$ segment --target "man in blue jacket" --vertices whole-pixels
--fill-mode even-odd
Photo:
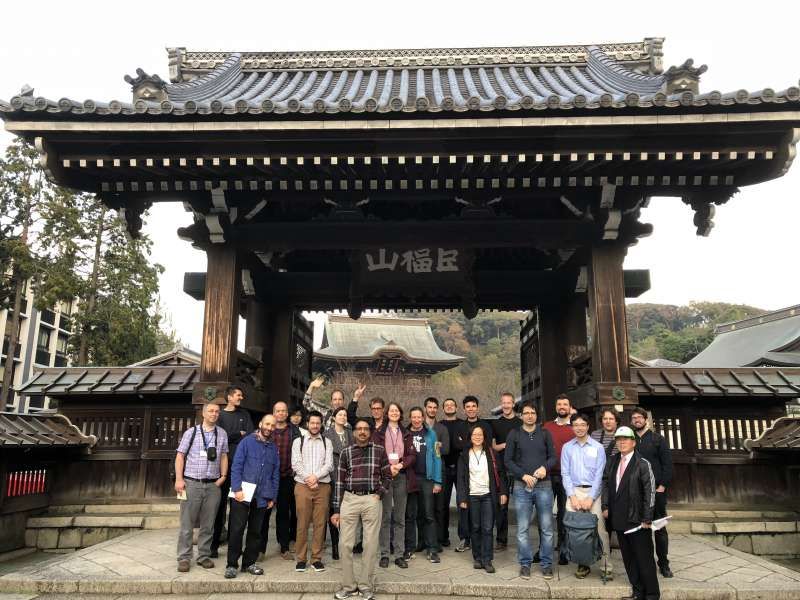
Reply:
[[[227,558],[227,565],[224,576],[230,579],[237,576],[239,558],[242,553],[242,539],[246,526],[247,536],[242,563],[242,571],[255,575],[261,575],[265,572],[255,562],[259,552],[262,524],[274,504],[278,491],[280,475],[280,463],[277,449],[272,439],[276,421],[274,415],[268,414],[262,418],[256,431],[242,439],[236,451],[231,469],[231,489],[235,496],[230,509],[229,534]],[[255,489],[249,501],[243,488],[243,483],[255,484]]]

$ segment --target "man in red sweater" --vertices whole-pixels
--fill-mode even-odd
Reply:
[[[566,507],[566,494],[560,471],[561,453],[563,445],[575,437],[570,422],[571,402],[565,394],[560,394],[556,400],[556,420],[543,423],[543,427],[550,432],[553,442],[556,455],[556,464],[552,469],[550,475],[553,491],[557,504],[557,520],[559,559],[559,564],[564,565],[568,564],[561,545],[565,535],[563,520]]]

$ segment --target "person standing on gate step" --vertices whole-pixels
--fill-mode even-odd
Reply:
[[[528,533],[534,508],[539,522],[539,552],[542,574],[545,579],[552,579],[553,575],[552,563],[553,555],[553,508],[554,500],[550,474],[556,462],[556,457],[552,436],[544,427],[537,426],[537,413],[533,402],[525,402],[521,407],[522,426],[511,431],[507,436],[504,461],[506,469],[514,479],[513,498],[517,521],[517,556],[520,567],[519,576],[523,579],[530,579],[530,568],[534,558]]]
[[[332,416],[332,426],[323,433],[331,444],[333,455],[333,468],[331,472],[332,487],[335,487],[339,461],[342,450],[353,443],[353,438],[352,431],[347,420],[347,413],[345,407],[340,407],[334,410]],[[339,560],[339,529],[330,522],[330,535],[332,551],[332,560]],[[333,514],[333,507],[334,493],[330,497],[329,511]]]
[[[473,426],[477,425],[482,428],[487,439],[491,440],[493,436],[491,425],[486,420],[479,418],[479,400],[476,396],[470,395],[466,395],[462,401],[462,406],[466,416],[466,420],[462,421],[456,433],[455,444],[459,453],[471,446],[470,433]],[[462,541],[455,549],[456,552],[464,552],[470,548],[471,526],[469,519],[469,511],[462,511],[464,522],[464,532],[465,537]],[[453,444],[453,439],[451,436],[451,444]]]
[[[655,501],[655,479],[649,462],[636,451],[636,436],[631,428],[624,426],[618,429],[615,436],[618,453],[609,460],[604,472],[602,502],[603,516],[608,519],[617,535],[626,572],[632,587],[632,595],[625,600],[659,600],[660,592],[654,557],[653,537],[651,531]],[[624,533],[637,527],[642,527],[637,532]]]
[[[449,452],[443,453],[443,488],[440,501],[444,508],[441,518],[438,522],[439,528],[439,546],[446,547],[450,545],[449,529],[450,517],[450,506],[453,490],[457,481],[457,463],[461,449],[458,440],[458,433],[463,420],[457,417],[457,404],[454,398],[448,398],[443,401],[442,406],[444,417],[439,423],[447,429],[450,442]],[[468,511],[458,508],[458,531],[459,543],[456,549],[463,546],[470,536],[468,529]]]
[[[673,470],[672,455],[668,444],[663,436],[648,428],[648,412],[639,406],[632,410],[631,417],[631,424],[637,436],[637,452],[650,463],[655,479],[655,506],[653,519],[659,519],[667,516],[667,489],[671,482]],[[667,579],[673,577],[668,558],[668,535],[667,528],[663,527],[654,533],[655,541],[655,548],[660,574]]]
[[[497,455],[499,468],[507,490],[510,490],[513,485],[513,478],[506,472],[504,462],[504,453],[507,437],[511,430],[519,428],[522,424],[521,419],[515,413],[515,396],[509,392],[503,392],[500,397],[501,413],[499,417],[489,421],[493,432],[492,448]],[[506,550],[508,539],[508,503],[495,506],[497,534],[497,539],[496,551],[502,551]]]
[[[439,455],[443,462],[445,456],[450,452],[450,438],[448,429],[445,425],[436,421],[439,408],[439,402],[437,398],[433,397],[429,397],[425,399],[423,406],[425,411],[425,423],[428,428],[434,430],[436,434],[439,451]],[[443,498],[444,494],[440,492],[434,496],[434,522],[437,544],[436,549],[437,553],[442,553],[443,546],[439,535],[444,521],[444,512],[449,510],[449,505],[445,506]],[[420,514],[417,521],[417,536],[419,540],[424,539],[423,531],[424,523]],[[442,464],[442,484],[444,484],[445,477],[444,470],[444,461]]]
[[[371,428],[367,419],[358,419],[354,424],[354,444],[343,449],[340,456],[334,494],[332,524],[340,529],[341,582],[343,587],[335,593],[335,600],[345,600],[360,594],[362,600],[374,600],[376,562],[378,555],[378,541],[382,517],[382,497],[389,493],[392,476],[390,465],[384,447],[371,441]],[[357,527],[359,523],[363,526],[363,543],[362,568],[357,585],[353,567],[353,551],[356,540]]]
[[[610,407],[604,407],[601,413],[601,427],[592,431],[591,435],[592,439],[599,442],[604,448],[607,459],[618,452],[614,440],[615,432],[621,424],[619,414],[616,410]]]
[[[228,437],[229,451],[229,461],[232,465],[238,444],[244,437],[252,432],[255,428],[249,411],[240,407],[241,403],[245,398],[242,389],[237,386],[230,386],[225,389],[226,405],[220,413],[218,425],[224,429]],[[230,491],[231,478],[227,477],[221,488],[221,499],[215,520],[210,557],[217,558],[225,520],[226,510],[229,504],[228,496]]]
[[[575,438],[564,445],[561,456],[561,475],[567,497],[566,512],[584,511],[593,513],[598,519],[597,527],[603,548],[603,575],[608,580],[613,579],[613,569],[610,560],[610,549],[609,538],[602,513],[602,482],[606,461],[606,453],[601,444],[589,436],[589,417],[582,413],[577,413],[570,418]],[[590,565],[579,565],[575,574],[577,578],[584,579],[590,572]]]
[[[459,458],[457,494],[459,507],[470,510],[472,528],[471,541],[474,569],[483,569],[489,573],[496,573],[493,564],[493,531],[497,506],[505,506],[507,502],[507,490],[502,468],[499,464],[499,460],[485,436],[481,427],[474,425],[470,433],[471,447],[463,452]]]
[[[238,559],[242,556],[241,571],[255,575],[262,575],[265,571],[255,563],[259,552],[260,536],[264,519],[272,508],[278,493],[280,477],[280,469],[278,452],[272,440],[272,436],[275,426],[275,416],[268,414],[263,416],[256,431],[246,436],[241,442],[232,462],[230,473],[230,488],[234,494],[231,504],[230,513],[227,561],[224,577],[230,579],[237,577]],[[252,495],[249,500],[242,484],[256,485]],[[242,540],[246,527],[247,531],[244,553],[242,555]]]
[[[330,394],[330,408],[323,413],[323,431],[327,431],[333,427],[333,421],[334,413],[340,408],[344,407],[344,393],[339,389],[334,389]],[[325,381],[325,376],[320,376],[313,380],[309,385],[304,395],[303,406],[307,412],[314,409],[313,396],[314,391],[323,385]]]
[[[275,505],[276,519],[276,536],[280,549],[280,555],[285,560],[293,560],[290,550],[291,544],[296,538],[297,521],[294,491],[294,475],[292,469],[292,445],[295,439],[301,437],[301,431],[288,421],[289,413],[287,402],[279,401],[274,404],[272,413],[275,418],[275,428],[273,432],[273,441],[278,451],[280,468],[280,477],[278,495]],[[269,524],[269,514],[264,519],[261,535],[260,551],[262,555],[266,552]]]
[[[573,439],[574,435],[570,420],[573,410],[569,398],[564,394],[560,394],[556,400],[556,418],[543,424],[544,428],[551,434],[556,454],[556,463],[551,474],[552,486],[557,508],[557,525],[559,556],[559,565],[569,564],[563,552],[562,544],[565,534],[563,520],[566,507],[566,493],[564,488],[560,471],[560,464],[561,452],[564,444]]]
[[[399,568],[407,568],[412,548],[405,546],[406,509],[409,480],[413,475],[413,470],[417,457],[410,432],[402,426],[403,411],[399,404],[393,402],[388,404],[386,423],[372,433],[372,441],[385,450],[390,467],[391,479],[387,486],[387,492],[382,498],[382,518],[379,536],[380,552],[380,568],[388,568],[390,560],[391,540],[394,539],[395,563]]]
[[[385,421],[385,402],[382,398],[374,397],[369,401],[370,417],[363,417],[370,425],[372,432],[380,428]],[[348,417],[348,421],[353,427],[357,418],[358,404],[366,389],[366,385],[359,385],[354,392],[352,400],[347,407]]]
[[[318,411],[311,411],[308,416],[308,436],[295,439],[292,446],[292,468],[295,474],[295,494],[297,513],[296,572],[306,572],[308,557],[308,528],[312,525],[311,566],[316,572],[325,571],[325,564],[321,561],[331,492],[331,472],[333,468],[333,447],[321,433],[322,423],[322,414]]]
[[[175,490],[182,499],[180,506],[180,527],[177,544],[178,572],[188,572],[193,554],[193,528],[199,527],[197,565],[207,569],[214,568],[214,563],[210,557],[214,523],[220,499],[220,489],[226,479],[228,470],[228,440],[224,429],[216,425],[220,411],[218,404],[208,403],[202,407],[203,422],[185,431],[178,446],[175,461]]]
[[[407,553],[411,548],[419,548],[426,551],[426,556],[431,563],[440,563],[435,518],[435,497],[441,492],[442,472],[438,441],[435,430],[428,427],[425,422],[423,408],[416,406],[409,411],[410,419],[409,431],[412,437],[412,443],[417,456],[413,471],[408,477],[408,499],[406,509],[405,545]],[[423,521],[422,538],[417,546],[417,524],[418,518]]]

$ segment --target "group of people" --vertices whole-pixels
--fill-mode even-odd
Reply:
[[[359,385],[347,407],[341,390],[335,390],[325,414],[313,408],[312,394],[324,381],[319,378],[310,384],[298,421],[282,401],[254,427],[248,412],[240,407],[243,392],[234,386],[226,390],[226,405],[204,404],[202,423],[185,431],[177,450],[175,488],[181,499],[181,529],[178,540],[178,571],[187,572],[192,564],[192,527],[199,527],[197,566],[212,568],[220,546],[228,506],[226,578],[235,578],[239,570],[260,576],[264,571],[257,563],[266,550],[271,511],[276,510],[276,536],[282,558],[295,561],[295,571],[325,570],[321,555],[329,531],[333,559],[342,561],[342,588],[335,596],[340,600],[356,595],[372,598],[376,568],[406,568],[417,554],[437,564],[445,547],[450,546],[450,504],[455,490],[458,519],[456,552],[472,551],[473,567],[494,574],[494,552],[507,549],[509,504],[513,503],[517,519],[517,556],[522,580],[531,578],[531,564],[539,562],[543,578],[553,578],[553,562],[568,563],[564,524],[564,513],[581,510],[595,515],[602,546],[601,572],[605,579],[612,578],[610,533],[615,532],[635,598],[659,598],[659,591],[650,522],[666,515],[666,490],[673,472],[669,448],[661,436],[647,427],[647,411],[636,407],[631,413],[630,426],[621,426],[619,415],[609,407],[602,412],[602,427],[590,434],[590,417],[574,410],[565,394],[556,399],[556,418],[539,424],[536,407],[530,402],[517,407],[512,393],[501,394],[501,413],[497,419],[480,419],[478,397],[466,396],[461,403],[466,419],[457,418],[458,404],[450,397],[440,404],[435,397],[409,410],[406,422],[401,405],[372,397],[366,418],[357,415],[366,387]],[[663,577],[671,577],[666,528],[655,532],[658,567]],[[540,545],[535,553],[528,533],[536,513]],[[584,579],[591,571],[591,564],[578,564],[575,576]],[[364,554],[358,581],[354,572],[354,554]]]

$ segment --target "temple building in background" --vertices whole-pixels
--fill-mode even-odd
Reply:
[[[325,325],[321,347],[314,353],[313,371],[328,374],[330,385],[344,389],[347,396],[360,384],[367,384],[365,399],[379,396],[387,402],[397,401],[406,409],[420,403],[433,392],[431,377],[435,374],[459,366],[466,358],[446,352],[439,348],[426,319],[385,316],[363,316],[357,321],[347,316],[329,315]],[[366,401],[360,410],[366,414]]]

